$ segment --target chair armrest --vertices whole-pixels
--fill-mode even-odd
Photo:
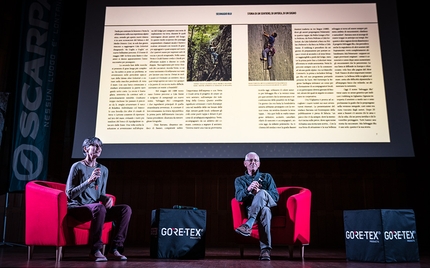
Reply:
[[[25,202],[26,206],[25,217],[26,226],[25,228],[26,232],[25,236],[27,245],[57,245],[63,232],[61,231],[63,221],[67,213],[67,198],[64,191],[43,186],[34,181],[26,183]]]
[[[287,201],[287,206],[290,219],[294,222],[294,241],[299,240],[303,244],[309,244],[310,238],[310,225],[311,203],[311,192],[309,189],[303,188],[300,192],[289,197]]]
[[[245,215],[245,211],[243,203],[238,201],[234,198],[231,201],[232,214],[233,222],[233,228],[235,229],[240,226],[243,222],[244,219],[247,218],[247,215]]]

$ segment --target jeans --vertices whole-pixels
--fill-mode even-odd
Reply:
[[[265,48],[262,52],[262,56],[263,58],[267,58],[268,64],[267,66],[272,66],[272,55],[271,48]]]
[[[218,59],[216,58],[218,58],[218,54],[215,52],[213,52],[211,53],[212,59],[213,64],[217,64]]]

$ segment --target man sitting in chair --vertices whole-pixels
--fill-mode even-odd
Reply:
[[[271,207],[276,206],[279,196],[275,182],[272,176],[268,173],[259,173],[260,161],[259,156],[254,152],[250,152],[245,156],[244,165],[247,169],[245,174],[235,179],[235,198],[239,201],[244,203],[248,213],[248,219],[246,223],[238,227],[235,231],[240,234],[246,236],[250,236],[252,231],[252,227],[255,221],[258,225],[260,240],[260,247],[261,251],[259,259],[262,260],[270,260],[271,244],[271,217],[272,219]]]

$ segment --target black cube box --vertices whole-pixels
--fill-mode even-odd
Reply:
[[[150,251],[150,256],[153,258],[191,259],[200,259],[205,257],[205,244],[206,222],[206,210],[192,209],[165,209],[161,208],[152,211],[151,222]]]
[[[344,224],[346,251],[347,260],[352,261],[379,262],[419,262],[419,255],[414,210],[406,209],[397,210],[383,209],[373,209],[371,210],[348,210],[344,211]]]

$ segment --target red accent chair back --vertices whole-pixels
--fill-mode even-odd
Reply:
[[[33,257],[34,246],[56,246],[56,262],[60,261],[62,257],[62,246],[89,245],[90,230],[91,222],[80,222],[67,214],[67,197],[65,193],[65,189],[66,185],[61,183],[35,180],[27,183],[25,191],[25,243],[28,247],[28,261]],[[105,245],[109,243],[110,234],[112,230],[112,222],[108,222],[104,224],[102,234],[102,240]],[[115,204],[115,196],[109,195],[112,198]]]
[[[304,246],[310,244],[310,223],[311,201],[311,190],[302,187],[292,186],[287,187],[278,187],[277,189],[280,197],[277,206],[271,208],[272,212],[271,230],[272,246],[288,246],[290,259],[292,258],[294,246],[301,246],[300,254],[302,259],[304,258]],[[243,202],[239,202],[234,197],[231,201],[233,224],[234,230],[247,221],[247,212]],[[249,244],[255,244],[259,239],[258,227],[255,223],[250,237],[246,237],[236,233],[236,238],[240,248],[240,254],[243,258],[244,245]]]

